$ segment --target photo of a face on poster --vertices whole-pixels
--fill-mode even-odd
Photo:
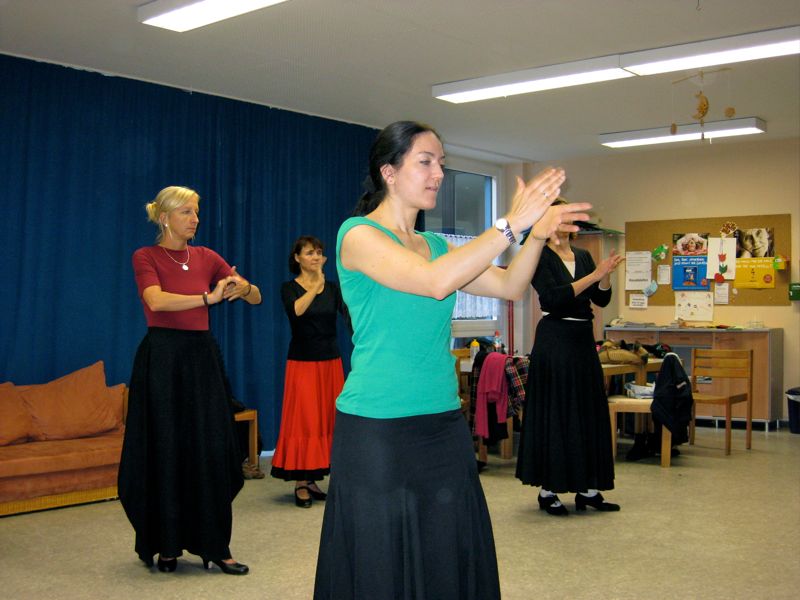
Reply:
[[[736,258],[751,258],[774,257],[774,232],[773,228],[751,228],[749,229],[738,229],[736,232]]]
[[[678,256],[695,256],[708,254],[708,233],[678,233],[673,235],[673,255]]]

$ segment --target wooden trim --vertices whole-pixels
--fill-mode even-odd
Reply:
[[[0,516],[4,516],[37,511],[60,507],[106,500],[112,500],[118,497],[117,485],[94,489],[76,491],[27,499],[0,503]]]

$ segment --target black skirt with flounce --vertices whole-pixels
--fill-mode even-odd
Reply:
[[[389,419],[373,419],[337,412],[332,452],[331,473],[320,542],[314,598],[318,600],[342,600],[372,598],[406,598],[446,600],[492,600],[500,597],[495,549],[489,513],[479,480],[469,429],[461,412],[457,410],[438,414]]]
[[[601,365],[595,346],[592,321],[564,320],[546,316],[538,324],[530,361],[516,473],[522,483],[542,487],[553,492],[578,492],[590,489],[609,490],[614,488],[614,465],[610,437],[610,419]]]
[[[231,502],[243,485],[241,463],[219,347],[209,331],[189,331],[150,327],[136,353],[131,377],[126,425],[118,482],[120,501],[136,533],[135,549],[141,559],[149,563],[157,552],[166,557],[180,556],[183,550],[214,560],[228,559],[232,524]]]

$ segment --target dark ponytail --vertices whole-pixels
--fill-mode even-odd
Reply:
[[[383,200],[387,191],[383,177],[380,170],[386,164],[399,167],[410,150],[417,135],[427,132],[433,133],[441,140],[439,134],[430,126],[412,121],[398,121],[387,126],[379,133],[371,147],[369,157],[369,174],[363,182],[364,192],[353,211],[353,216],[362,216],[374,211]]]

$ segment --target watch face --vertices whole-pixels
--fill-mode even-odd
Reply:
[[[495,227],[499,230],[504,230],[508,225],[508,221],[504,218],[500,218],[495,222]]]

